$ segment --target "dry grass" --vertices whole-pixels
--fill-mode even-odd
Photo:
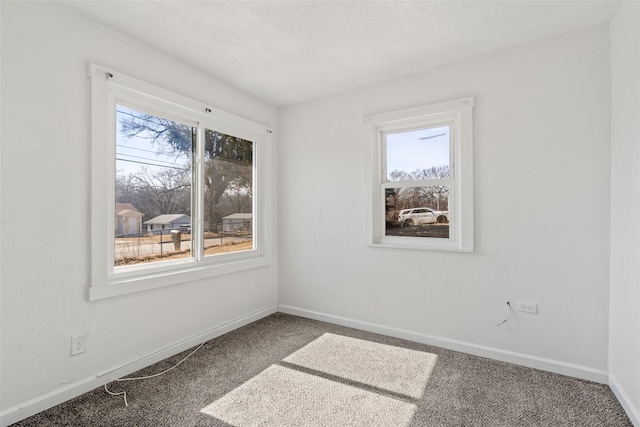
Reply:
[[[162,254],[158,254],[136,257],[128,257],[115,260],[115,266],[134,265],[143,263],[188,258],[190,255],[190,249],[178,251],[172,251]],[[212,246],[205,248],[204,255],[211,255],[249,250],[253,249],[253,240],[236,243],[226,243],[221,246]]]
[[[253,249],[253,240],[250,241],[242,242],[225,244],[221,246],[212,246],[205,249],[204,254],[209,255],[225,253],[242,251],[249,250]]]

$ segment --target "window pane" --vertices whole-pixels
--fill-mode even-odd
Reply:
[[[420,187],[386,188],[385,193],[385,236],[391,236],[449,238],[449,186],[426,186]]]
[[[386,134],[386,172],[388,181],[403,181],[448,178],[450,166],[450,133],[449,126],[440,126],[442,127],[429,128]]]
[[[254,249],[253,232],[253,142],[205,128],[204,165],[204,222],[203,233],[205,256],[249,250]]]
[[[196,128],[158,116],[116,105],[116,156],[115,245],[114,262],[115,266],[132,265],[191,257],[192,170]]]

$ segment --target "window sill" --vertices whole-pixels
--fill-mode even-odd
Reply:
[[[225,263],[204,265],[195,265],[189,268],[182,268],[174,270],[152,273],[141,276],[113,279],[104,284],[91,285],[88,289],[88,300],[92,301],[114,297],[194,281],[266,266],[271,264],[270,259],[264,256],[249,259],[230,261]]]
[[[383,241],[385,242],[367,243],[366,246],[373,248],[380,248],[403,249],[413,250],[434,251],[457,252],[465,252],[469,253],[473,252],[473,247],[468,248],[462,247],[455,241],[439,242],[418,243],[414,242],[393,242]]]

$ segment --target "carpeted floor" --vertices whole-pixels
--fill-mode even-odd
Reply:
[[[346,427],[357,425],[407,427],[438,426],[633,426],[608,386],[421,344],[278,313],[210,341],[179,367],[160,377],[141,381],[109,384],[112,391],[126,391],[129,406],[125,408],[122,397],[112,397],[100,388],[22,421],[13,426],[213,426],[217,427],[280,426],[310,427],[327,426]],[[188,351],[137,372],[134,376],[150,375],[167,369],[187,355]]]

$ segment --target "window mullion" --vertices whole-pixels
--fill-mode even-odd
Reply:
[[[204,130],[202,123],[198,123],[197,130],[195,157],[195,165],[196,165],[194,177],[195,199],[195,205],[194,209],[195,217],[195,228],[192,232],[191,238],[196,240],[193,242],[194,257],[197,261],[201,261],[204,256],[204,225],[203,221],[204,215]]]

